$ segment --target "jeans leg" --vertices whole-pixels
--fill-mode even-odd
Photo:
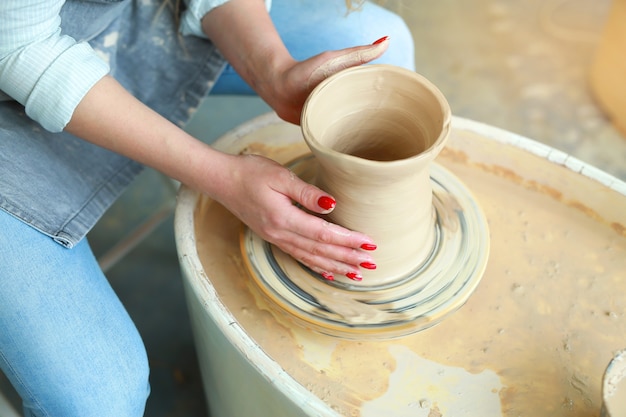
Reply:
[[[273,0],[270,14],[275,25],[288,50],[296,60],[303,60],[328,50],[334,50],[369,44],[384,36],[390,36],[389,48],[382,57],[371,63],[387,63],[407,68],[411,70],[415,70],[413,39],[409,29],[400,16],[374,3],[366,2],[360,9],[347,13],[345,0]],[[211,95],[230,94],[255,94],[231,66],[227,65],[211,91]]]
[[[101,271],[85,238],[74,249],[66,249],[49,238],[0,210],[0,366],[22,398],[25,416],[75,417],[97,417],[142,416],[149,391],[147,357],[143,343],[132,321]]]

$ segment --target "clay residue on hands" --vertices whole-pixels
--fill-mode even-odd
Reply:
[[[307,87],[312,88],[330,76],[344,69],[363,64],[375,59],[384,53],[388,46],[388,42],[383,42],[378,44],[352,48],[350,52],[339,55],[325,62],[313,71],[308,80]]]

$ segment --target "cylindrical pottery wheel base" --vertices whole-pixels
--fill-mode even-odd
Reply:
[[[491,246],[489,259],[481,282],[463,306],[437,325],[419,332],[389,340],[350,339],[307,331],[268,305],[266,298],[259,296],[240,250],[241,222],[209,198],[183,187],[180,192],[175,223],[178,249],[197,350],[209,406],[213,416],[244,417],[360,416],[365,417],[519,417],[585,417],[599,415],[602,403],[602,377],[608,362],[624,345],[626,332],[626,184],[558,151],[495,128],[456,118],[448,144],[435,162],[459,177],[479,202],[489,224]],[[262,153],[284,164],[308,152],[297,126],[289,125],[269,114],[246,124],[216,142],[215,146],[228,152]]]

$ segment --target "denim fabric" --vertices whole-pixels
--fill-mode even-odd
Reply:
[[[86,239],[70,250],[52,242],[49,238],[5,213],[0,211],[0,366],[22,398],[25,416],[72,417],[142,417],[149,390],[148,379],[149,372],[146,352],[136,328],[104,276],[92,254]]]
[[[0,104],[0,208],[8,212],[67,247],[72,247],[85,235],[140,170],[141,166],[125,158],[80,140],[66,133],[49,133],[27,117],[21,104],[3,100]],[[160,9],[161,1],[101,1],[69,1],[62,8],[62,30],[79,39],[88,39],[92,47],[111,65],[111,74],[142,101],[168,119],[181,126],[188,120],[193,110],[210,90],[225,61],[208,40],[192,36],[184,37],[177,36],[174,18],[169,8]]]

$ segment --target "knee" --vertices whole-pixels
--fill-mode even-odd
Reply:
[[[75,416],[89,416],[108,417],[121,416],[138,417],[143,416],[147,399],[150,391],[149,384],[149,367],[145,350],[142,345],[134,352],[127,352],[123,358],[114,358],[107,371],[93,377],[100,383],[92,388],[93,399],[83,397],[75,399],[81,406],[82,410]]]
[[[338,26],[342,32],[340,35],[342,39],[340,44],[335,40],[336,46],[346,47],[350,46],[365,45],[385,36],[390,38],[389,47],[383,55],[371,63],[381,63],[399,66],[411,70],[415,69],[415,58],[413,36],[408,26],[402,17],[392,11],[372,2],[366,2],[362,7],[345,15],[338,22]]]
[[[148,360],[142,345],[141,351],[136,353],[126,360],[124,366],[107,380],[105,385],[106,389],[100,396],[93,415],[102,417],[107,416],[135,416],[140,417],[144,415],[146,403],[150,392],[149,379],[149,369]]]
[[[397,65],[413,70],[415,66],[413,37],[407,25],[401,16],[370,1],[366,2],[357,10],[347,13],[345,0],[329,0],[325,1],[313,0],[272,0],[272,18],[287,47],[294,57],[299,60],[308,58],[326,50],[336,50],[370,43],[383,36],[389,36],[391,41],[385,54],[375,62]]]
[[[122,357],[115,358],[104,368],[99,364],[95,364],[93,368],[80,366],[70,372],[63,372],[63,377],[59,377],[59,381],[50,384],[46,392],[39,392],[38,398],[29,399],[23,397],[25,415],[30,416],[71,417],[140,417],[144,415],[145,407],[149,392],[149,369],[145,349],[140,352],[128,352]]]

